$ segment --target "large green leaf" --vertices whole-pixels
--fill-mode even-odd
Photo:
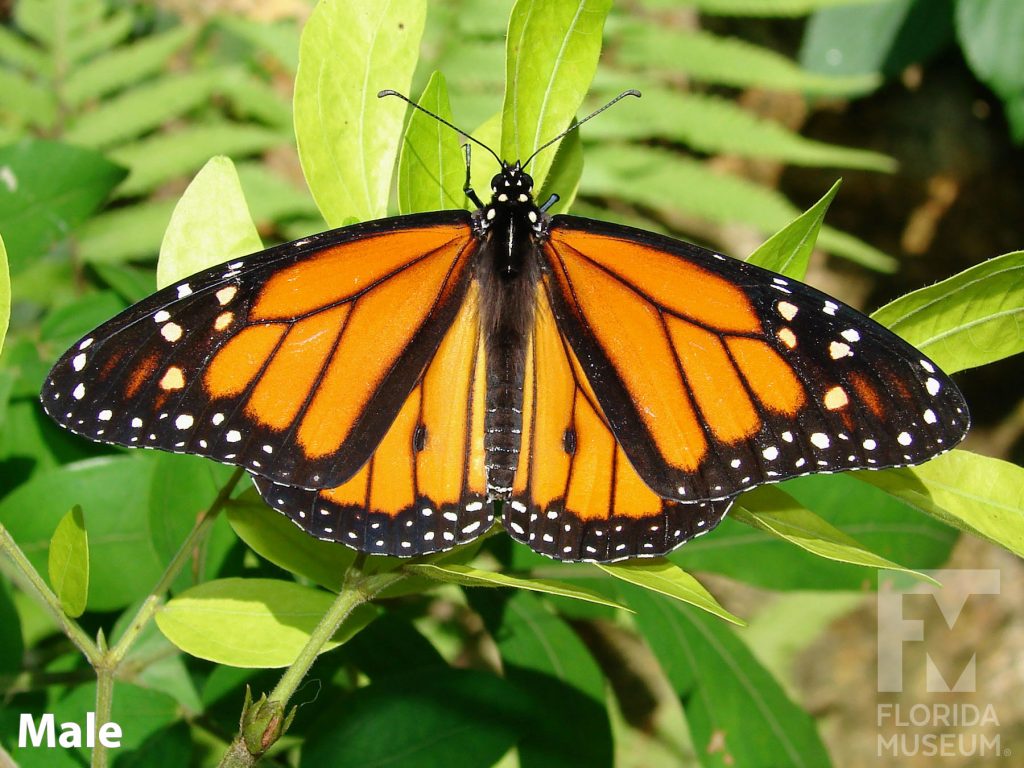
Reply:
[[[235,468],[200,457],[162,453],[157,453],[157,460],[149,491],[150,497],[148,506],[149,524],[154,549],[163,562],[169,563],[179,550],[186,538],[229,480]],[[173,588],[178,591],[217,574],[231,548],[237,541],[227,521],[219,518],[199,546],[189,553],[193,559],[189,566],[178,576]]]
[[[83,461],[39,472],[0,501],[0,520],[9,530],[37,571],[46,572],[50,535],[70,507],[79,504],[90,522],[89,541],[91,564],[89,582],[88,604],[92,610],[105,611],[124,607],[148,593],[164,569],[151,543],[146,507],[149,497],[148,491],[155,465],[155,455],[138,452],[128,457],[107,457]]]
[[[5,94],[0,109],[0,122],[18,125],[28,125],[46,130],[51,129],[57,113],[57,104],[53,94],[45,87],[16,72],[0,67],[0,93]]]
[[[1024,469],[1008,462],[959,450],[955,450],[917,467],[896,469],[877,472],[857,472],[857,478],[883,489],[899,499],[960,529],[975,533],[1006,548],[1024,558]]]
[[[110,192],[124,177],[125,171],[95,152],[55,142],[26,139],[16,144],[0,148],[0,228],[9,250],[11,272],[15,273],[43,255],[56,242],[60,240],[98,208]]]
[[[1024,251],[1017,251],[989,260],[936,284],[920,289],[895,300],[873,313],[872,317],[904,338],[930,357],[944,370],[950,373],[995,361],[1024,351]]]
[[[1024,5],[1017,0],[956,0],[955,16],[956,33],[967,61],[975,75],[1003,98],[1024,95]]]
[[[760,246],[747,258],[748,262],[798,280],[803,280],[827,210],[838,191],[840,182],[836,182],[823,198]]]
[[[400,214],[408,213],[463,208],[468,202],[463,190],[466,167],[463,153],[460,148],[459,135],[447,126],[418,110],[412,110],[401,147],[398,176],[398,202]],[[446,81],[439,72],[434,72],[418,102],[420,106],[451,122],[452,118]]]
[[[597,65],[605,19],[611,6],[611,0],[576,0],[554,3],[543,0],[518,0],[510,17],[506,54],[506,87],[503,111],[501,155],[508,162],[525,161],[534,151],[568,127],[588,90]],[[528,169],[540,189],[554,160],[554,150],[540,153]]]
[[[848,95],[862,93],[875,87],[879,81],[877,77],[869,75],[840,77],[830,77],[804,70],[783,55],[739,39],[722,37],[703,31],[687,31],[655,23],[633,21],[622,25],[616,61],[627,67],[646,73],[656,72],[677,76],[684,74],[708,83],[736,87],[757,87],[822,94]]]
[[[637,612],[637,625],[656,656],[683,705],[692,739],[703,766],[761,768],[784,766],[823,768],[830,765],[829,756],[817,732],[813,718],[788,698],[778,683],[760,664],[733,631],[722,623],[675,601],[665,599],[638,588],[628,587],[625,592],[629,603]]]
[[[956,531],[847,473],[842,475],[816,475],[788,481],[780,487],[819,517],[875,554],[918,570],[941,567],[947,560],[958,537]],[[825,559],[798,548],[774,535],[749,527],[728,516],[714,532],[690,542],[670,555],[670,559],[689,571],[711,571],[764,588],[780,590],[862,590],[866,583],[875,586],[862,567]]]
[[[89,551],[88,536],[81,507],[76,504],[59,522],[50,543],[48,555],[48,573],[51,585],[60,602],[62,610],[69,616],[78,617],[85,611],[89,586]]]
[[[208,162],[189,186],[175,208],[162,245],[157,270],[157,282],[159,286],[166,286],[208,267],[262,250],[262,243],[248,210],[234,166],[227,157],[215,157]]]
[[[878,569],[903,570],[926,579],[920,574],[869,551],[858,542],[801,505],[797,501],[780,489],[769,486],[763,486],[743,495],[739,503],[730,511],[730,515],[735,519],[780,537],[813,554],[836,561]]]
[[[630,101],[605,113],[586,128],[586,137],[607,140],[638,140],[656,138],[684,143],[696,150],[706,153],[723,153],[777,159],[795,165],[828,166],[892,172],[896,165],[894,160],[879,153],[821,142],[806,138],[775,121],[759,117],[732,100],[705,94],[680,92],[657,86],[643,88],[643,98],[638,102]],[[636,76],[599,70],[596,82],[600,83],[602,95],[608,96],[613,82],[617,93],[631,83],[636,84]]]
[[[255,668],[276,668],[291,665],[336,598],[330,593],[291,582],[272,579],[225,578],[204,583],[185,591],[168,602],[156,615],[157,626],[172,643],[190,655],[231,666]],[[342,624],[338,632],[321,650],[327,651],[343,643],[375,618],[378,611],[368,603],[357,607]]]
[[[740,625],[745,623],[721,606],[713,596],[692,576],[676,565],[661,558],[629,561],[625,563],[608,565],[598,564],[597,567],[618,579],[700,608],[728,621]]]
[[[808,21],[801,47],[800,61],[809,71],[836,76],[849,76],[881,74],[893,78],[910,65],[930,57],[943,49],[953,39],[951,0],[877,0],[871,3],[852,3],[820,10]]]
[[[518,589],[567,597],[617,608],[624,607],[587,589],[548,579],[530,579],[454,564],[413,564],[405,567],[409,570],[436,580],[468,587],[514,587]]]
[[[11,592],[6,581],[0,579],[0,674],[16,674],[21,671],[23,654],[25,649],[20,616],[14,603]]]
[[[283,515],[269,508],[254,490],[244,492],[238,501],[231,503],[227,509],[228,520],[240,538],[260,556],[288,571],[299,574],[332,591],[339,591],[346,573],[356,556],[355,550],[345,546],[319,540],[304,532]]]
[[[521,734],[533,725],[530,702],[507,682],[491,674],[474,670],[432,669],[395,676],[358,689],[323,712],[310,728],[310,734],[302,748],[299,768],[318,768],[322,766],[386,766],[390,768],[490,768],[517,743]]]
[[[300,159],[306,180],[328,224],[336,227],[353,220],[376,219],[386,215],[391,179],[403,126],[404,105],[396,99],[379,99],[376,94],[383,89],[408,90],[417,57],[426,11],[426,0],[386,0],[370,3],[319,2],[303,31],[294,98],[295,127]]]
[[[767,234],[777,232],[799,215],[800,211],[779,193],[739,177],[713,171],[705,164],[666,150],[632,145],[593,146],[587,153],[587,162],[581,183],[581,193],[606,198],[620,198],[661,212],[670,218],[684,212],[718,223],[743,222]],[[883,271],[893,271],[896,263],[892,258],[854,237],[823,226],[818,239],[819,246],[871,268]]]
[[[480,613],[489,632],[496,640],[506,678],[519,689],[530,695],[536,714],[536,724],[523,733],[518,749],[521,768],[573,768],[580,765],[599,767],[612,765],[612,736],[605,700],[605,678],[587,647],[567,623],[538,596],[524,592],[503,593],[474,591],[469,596],[471,605]]]

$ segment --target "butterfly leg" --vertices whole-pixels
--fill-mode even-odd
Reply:
[[[472,187],[471,178],[471,145],[467,143],[463,145],[465,155],[466,175],[463,190],[467,197],[479,210],[485,207],[483,202],[479,197]]]

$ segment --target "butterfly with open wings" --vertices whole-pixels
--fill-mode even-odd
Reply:
[[[453,210],[393,217],[324,232],[205,270],[147,297],[80,340],[57,361],[41,392],[45,412],[66,428],[97,441],[200,455],[247,468],[264,500],[309,533],[368,553],[410,557],[448,549],[480,537],[495,521],[496,501],[507,533],[538,552],[560,560],[605,562],[662,555],[719,524],[736,496],[749,488],[806,474],[917,464],[954,447],[969,428],[968,408],[955,384],[918,350],[861,313],[810,286],[695,245],[628,227],[567,215],[550,216],[533,198],[533,181],[521,164],[500,163],[487,204],[465,185],[476,211]]]

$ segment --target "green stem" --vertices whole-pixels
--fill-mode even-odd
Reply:
[[[220,762],[219,768],[250,768],[256,764],[264,753],[287,729],[294,711],[286,714],[287,705],[324,646],[336,633],[342,624],[358,606],[371,600],[386,588],[406,577],[405,573],[395,572],[376,574],[364,574],[361,569],[366,556],[361,553],[347,573],[339,594],[317,626],[291,666],[287,669],[269,696],[264,695],[255,703],[248,697],[243,711],[240,731]]]
[[[4,526],[0,523],[0,551],[14,567],[3,568],[15,584],[26,593],[35,597],[64,633],[83,654],[92,666],[97,666],[101,660],[101,652],[97,646],[76,621],[65,614],[57,597],[32,565]],[[0,558],[0,565],[4,564],[4,560]]]
[[[113,699],[114,679],[114,669],[105,664],[97,668],[96,717],[96,728],[100,728],[110,720]],[[98,740],[92,752],[91,768],[106,768],[108,764],[108,754],[107,749],[103,742]]]

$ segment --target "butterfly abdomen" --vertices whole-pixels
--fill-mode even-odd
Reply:
[[[492,498],[507,499],[512,490],[521,447],[523,392],[526,362],[526,352],[533,329],[536,287],[539,279],[538,258],[532,236],[516,241],[516,248],[508,246],[516,224],[529,233],[526,217],[531,206],[505,207],[485,236],[478,264],[477,277],[480,283],[481,307],[480,320],[486,355],[486,405],[484,441],[488,492]]]

